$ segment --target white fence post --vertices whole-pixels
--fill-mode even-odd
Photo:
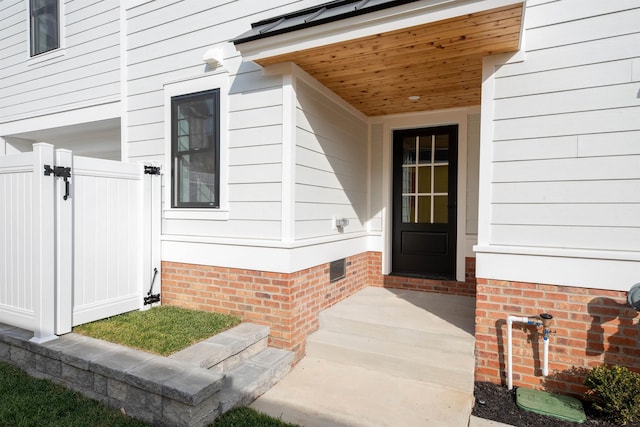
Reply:
[[[35,317],[34,337],[30,340],[39,343],[50,341],[57,338],[55,334],[55,287],[54,252],[55,248],[54,227],[55,222],[54,201],[54,175],[44,176],[44,165],[54,166],[53,145],[44,143],[35,143],[33,147],[34,160],[33,165],[33,210],[32,214],[33,246],[32,254],[33,270],[33,306]]]
[[[56,179],[56,194],[55,198],[56,214],[55,232],[56,246],[56,324],[55,334],[60,335],[72,332],[73,296],[73,205],[74,201],[73,194],[73,186],[69,183],[70,193],[66,200],[62,197],[66,194],[66,182],[62,179]],[[71,150],[57,149],[55,153],[55,162],[57,167],[71,167],[71,177],[69,181],[73,181],[73,159]]]
[[[143,181],[143,206],[141,211],[143,228],[142,244],[143,288],[143,296],[147,297],[153,283],[153,294],[161,294],[161,260],[160,247],[161,243],[160,239],[161,215],[161,175],[152,173],[150,174],[145,173]],[[140,309],[145,309],[150,308],[150,305],[142,305]],[[154,269],[158,271],[154,282]]]

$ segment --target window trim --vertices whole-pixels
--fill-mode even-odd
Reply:
[[[36,15],[34,12],[33,4],[34,0],[27,0],[28,6],[27,10],[29,26],[29,49],[30,57],[36,57],[60,49],[62,46],[62,31],[61,27],[62,7],[59,0],[54,0],[55,5],[56,31],[56,39],[53,46],[41,51],[36,52],[35,39],[37,38],[34,36]],[[45,9],[52,6],[48,5],[40,9]],[[38,14],[37,16],[44,15],[42,14]]]
[[[190,208],[220,209],[220,121],[221,117],[220,88],[215,88],[187,94],[172,96],[170,101],[171,105],[171,136],[170,140],[171,148],[171,207],[179,209]],[[178,152],[177,147],[178,142],[177,137],[177,111],[181,101],[190,100],[207,99],[213,97],[214,106],[213,117],[214,122],[213,127],[214,136],[213,148],[202,151],[187,151],[186,155],[198,153],[212,153],[215,157],[215,169],[214,202],[180,202],[178,188],[178,171],[177,164],[178,158],[186,154]]]
[[[164,141],[162,155],[166,172],[163,176],[163,218],[172,221],[190,220],[213,221],[229,221],[228,182],[229,157],[228,152],[229,126],[229,112],[230,82],[228,69],[223,67],[210,72],[183,75],[176,78],[166,80],[162,83],[163,93],[163,129]],[[208,90],[220,88],[220,148],[219,163],[220,167],[219,174],[220,189],[219,200],[220,205],[219,209],[203,208],[173,208],[171,201],[171,176],[169,172],[172,168],[171,147],[171,97]]]

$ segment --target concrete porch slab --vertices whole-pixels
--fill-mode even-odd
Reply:
[[[453,427],[468,427],[473,403],[473,361],[475,302],[474,298],[392,289],[366,288],[320,314],[320,330],[309,337],[306,356],[283,380],[253,403],[253,408],[284,420],[308,427],[343,426],[384,426],[415,425]],[[446,378],[449,371],[466,377],[459,386],[447,383]],[[466,361],[452,366],[454,360]],[[390,369],[394,363],[401,369]]]

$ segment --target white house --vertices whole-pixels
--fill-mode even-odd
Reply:
[[[548,311],[554,315],[554,376],[544,382],[548,387],[573,392],[577,382],[564,371],[607,361],[640,369],[635,312],[624,303],[627,289],[640,278],[640,6],[635,0],[604,2],[596,0],[340,0],[331,2],[282,0],[213,2],[164,0],[97,1],[5,0],[0,6],[0,155],[29,151],[33,142],[48,142],[86,156],[158,163],[163,166],[161,242],[163,303],[230,312],[272,326],[271,344],[304,354],[305,337],[317,327],[317,312],[365,286],[387,286],[477,296],[476,378],[499,382],[504,364],[501,320],[508,314],[533,315]],[[541,379],[526,353],[514,365],[516,383],[540,385]]]

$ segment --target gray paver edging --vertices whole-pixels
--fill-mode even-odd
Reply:
[[[208,424],[219,415],[218,394],[224,384],[224,375],[182,361],[154,355],[115,344],[78,335],[73,333],[65,335],[56,340],[41,344],[31,342],[32,333],[21,329],[0,325],[0,360],[13,364],[37,377],[49,379],[111,406],[122,408],[130,415],[158,425],[176,425],[195,426]]]

